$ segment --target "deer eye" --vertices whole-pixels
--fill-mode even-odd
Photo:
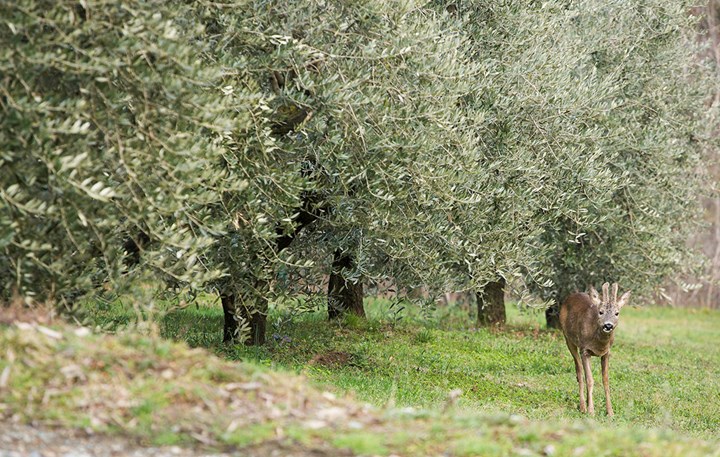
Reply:
[[[619,316],[619,312],[617,312],[616,311],[615,316]]]
[[[600,310],[599,313],[601,315],[605,314],[604,313],[604,311]]]

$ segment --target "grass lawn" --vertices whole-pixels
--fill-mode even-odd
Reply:
[[[368,321],[350,318],[340,323],[326,323],[324,312],[294,314],[288,309],[271,309],[268,342],[263,348],[221,344],[222,310],[218,303],[206,303],[170,312],[163,319],[160,326],[162,336],[185,341],[192,347],[205,347],[227,359],[249,361],[270,367],[302,373],[318,384],[329,386],[341,393],[352,392],[358,398],[373,405],[441,409],[461,390],[454,408],[463,414],[504,412],[538,420],[575,420],[585,417],[577,411],[578,396],[572,359],[559,332],[544,330],[542,312],[519,312],[513,305],[508,307],[509,324],[503,329],[474,329],[472,320],[457,307],[441,308],[425,318],[409,306],[399,316],[387,301],[367,299]],[[702,439],[716,439],[720,424],[720,314],[716,311],[644,307],[623,310],[611,361],[610,379],[615,418],[605,418],[599,359],[594,358],[596,420],[612,428],[627,425],[636,427],[678,431]],[[113,328],[133,320],[135,316],[116,304],[94,308],[87,318],[106,328]]]

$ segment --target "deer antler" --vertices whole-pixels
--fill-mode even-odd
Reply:
[[[613,283],[612,286],[612,303],[617,303],[618,284],[619,283]]]
[[[603,299],[602,298],[603,303],[608,303],[609,299],[609,284],[610,283],[606,282],[602,285],[602,289]]]

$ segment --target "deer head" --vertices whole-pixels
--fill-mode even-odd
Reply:
[[[597,323],[598,329],[605,333],[612,333],[617,326],[619,321],[620,309],[628,303],[630,295],[630,291],[626,291],[619,299],[617,298],[618,288],[618,283],[613,283],[611,288],[607,282],[602,285],[602,300],[597,291],[590,285],[589,293],[593,306],[597,313]]]

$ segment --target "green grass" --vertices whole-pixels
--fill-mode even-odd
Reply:
[[[399,321],[387,301],[370,299],[365,302],[369,320],[349,319],[341,323],[327,323],[323,312],[293,315],[286,309],[271,309],[267,346],[261,348],[221,345],[222,312],[219,304],[207,303],[172,312],[164,317],[160,325],[162,336],[183,340],[191,346],[207,347],[223,357],[233,360],[248,360],[265,366],[303,373],[317,383],[333,386],[341,392],[352,392],[358,398],[376,405],[437,409],[445,406],[450,391],[463,390],[456,406],[460,411],[493,413],[499,411],[535,419],[570,420],[584,418],[577,410],[577,386],[571,357],[559,332],[545,330],[542,312],[519,311],[515,306],[508,306],[508,325],[502,330],[474,329],[472,318],[457,308],[440,308],[429,318],[410,306]],[[720,427],[720,354],[716,347],[720,337],[720,311],[644,307],[623,310],[611,361],[611,386],[615,418],[606,419],[598,358],[593,358],[597,420],[615,426],[627,425],[675,430],[701,438],[713,438]],[[130,322],[132,316],[116,304],[93,310],[92,319],[104,327]],[[333,352],[345,354],[341,363],[333,363]]]
[[[575,385],[569,359],[556,333],[539,330],[539,316],[510,310],[513,324],[501,331],[470,331],[465,314],[443,308],[430,321],[412,314],[395,326],[385,320],[387,303],[369,303],[370,320],[349,319],[344,323],[327,324],[321,315],[303,315],[288,321],[286,311],[274,310],[272,319],[285,319],[270,334],[280,332],[266,348],[250,348],[219,344],[219,311],[203,306],[173,312],[163,319],[160,331],[209,346],[224,358],[155,336],[151,324],[149,337],[132,332],[86,335],[60,322],[53,331],[35,324],[0,325],[0,420],[15,420],[125,434],[152,444],[190,444],[209,450],[237,450],[244,455],[323,455],[573,456],[588,455],[660,457],[720,456],[720,444],[712,431],[717,425],[717,365],[709,362],[704,371],[692,369],[694,365],[718,357],[710,342],[716,336],[718,313],[657,309],[633,310],[625,314],[618,345],[632,358],[616,357],[616,420],[589,420],[575,411]],[[109,330],[130,321],[118,305],[95,308],[90,318]],[[358,397],[386,407],[368,409],[352,399],[321,392],[333,384],[340,391],[354,391]],[[459,388],[465,392],[455,402],[448,400],[448,393]],[[288,370],[301,372],[314,380],[314,387]],[[662,408],[666,414],[640,414]],[[695,386],[693,381],[707,377],[706,384]],[[647,396],[639,399],[638,388]],[[248,359],[250,363],[227,359]]]

